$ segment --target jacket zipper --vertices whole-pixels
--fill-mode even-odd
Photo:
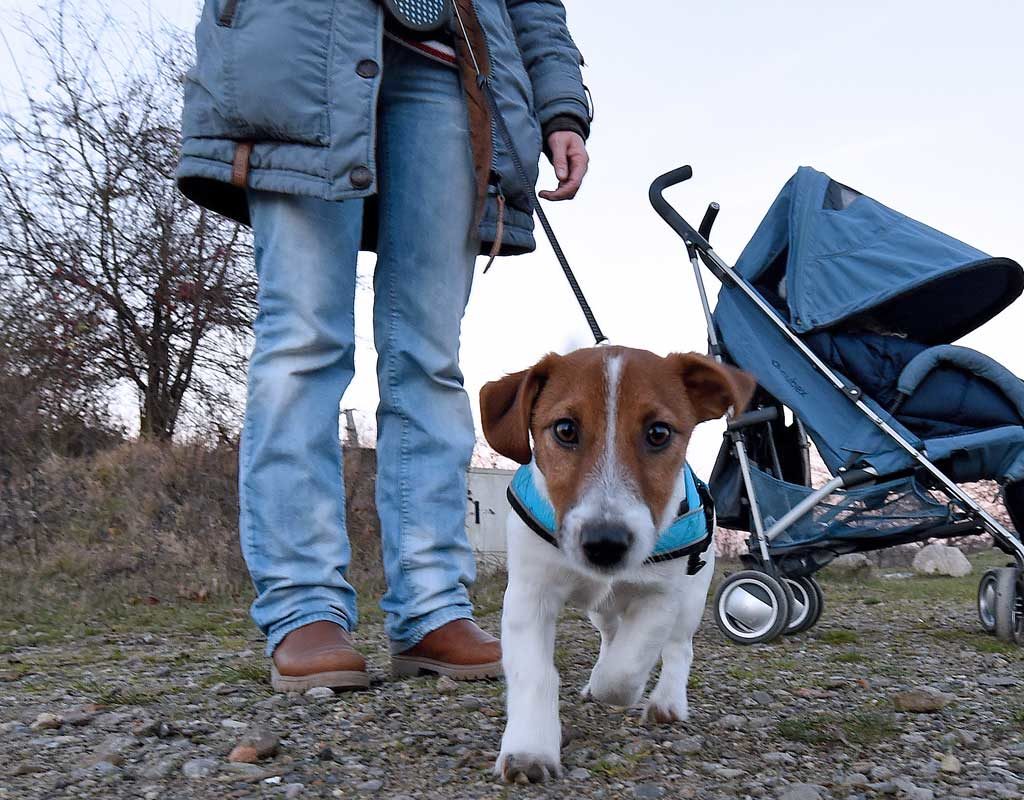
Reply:
[[[232,27],[239,3],[239,0],[225,0],[217,19],[217,25],[221,27]]]
[[[480,20],[478,12],[474,0],[469,0],[469,4],[476,16],[489,66],[491,62],[491,57],[490,48],[486,33]],[[493,146],[492,150],[491,169],[493,173],[497,175],[497,148]],[[490,125],[492,142],[496,144],[499,137],[498,136],[494,120],[491,118]],[[467,48],[472,52],[472,45],[468,40],[468,32],[466,38]],[[492,79],[489,73],[485,78],[488,80]]]

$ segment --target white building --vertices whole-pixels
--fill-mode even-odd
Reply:
[[[515,471],[507,469],[471,467],[468,472],[466,527],[470,543],[477,555],[479,566],[504,566],[506,546],[506,521],[509,510],[506,491]]]

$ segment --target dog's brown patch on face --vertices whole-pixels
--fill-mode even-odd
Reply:
[[[485,435],[497,450],[525,464],[530,454],[527,423],[534,440],[533,456],[540,470],[559,523],[581,498],[590,482],[609,470],[609,459],[614,460],[614,471],[643,501],[656,523],[662,519],[681,470],[692,430],[698,423],[723,415],[731,404],[741,411],[753,392],[754,382],[743,373],[696,354],[674,354],[663,358],[647,351],[620,347],[604,347],[579,350],[565,356],[548,356],[532,369],[488,384],[480,393]],[[556,423],[568,419],[575,425],[578,441],[568,446],[555,435]],[[672,435],[663,447],[652,446],[647,437],[654,424],[667,425]],[[609,401],[615,403],[611,420],[615,430],[609,453]],[[609,378],[613,374],[617,376],[611,398]],[[617,369],[609,366],[617,359]]]
[[[582,487],[595,472],[605,447],[607,412],[607,380],[605,359],[612,348],[591,348],[576,351],[559,359],[556,369],[552,370],[535,403],[531,420],[531,430],[534,441],[534,457],[542,474],[559,524],[565,512],[580,498]],[[555,435],[554,425],[565,418],[576,424],[579,442],[571,447],[561,444]]]

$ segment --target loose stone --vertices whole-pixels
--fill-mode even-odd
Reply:
[[[955,699],[953,695],[926,687],[921,687],[897,693],[892,697],[896,710],[917,713],[933,713],[941,710],[950,704]]]
[[[208,777],[214,773],[218,766],[216,760],[209,758],[197,758],[185,762],[182,767],[182,771],[186,778],[193,779],[199,779]]]

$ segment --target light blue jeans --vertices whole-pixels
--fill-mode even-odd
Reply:
[[[476,436],[459,365],[460,325],[471,287],[478,242],[473,226],[475,193],[467,117],[457,72],[386,41],[379,111],[377,161],[379,196],[378,258],[374,275],[374,334],[379,388],[376,503],[381,525],[387,591],[381,602],[394,653],[413,646],[429,632],[453,620],[473,616],[467,590],[475,576],[474,558],[465,534],[466,472]],[[356,596],[345,575],[350,560],[339,436],[339,402],[354,373],[354,300],[364,201],[335,202],[267,192],[249,191],[260,295],[240,456],[240,522],[242,550],[257,592],[251,616],[266,635],[268,656],[288,632],[314,621],[331,620],[350,630],[357,624]]]

